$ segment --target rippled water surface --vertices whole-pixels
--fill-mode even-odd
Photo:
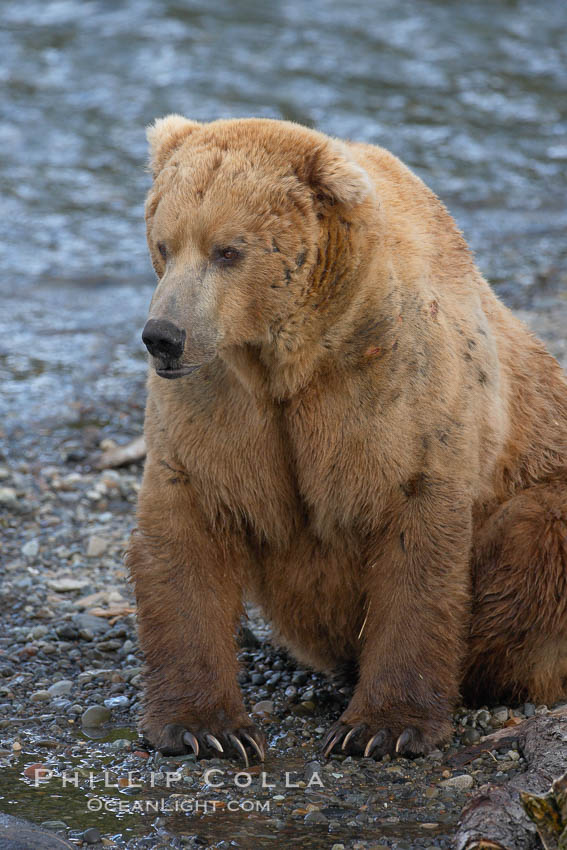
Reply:
[[[521,284],[522,264],[518,250],[531,262],[541,251],[553,261],[552,241],[567,222],[567,4],[560,0],[542,3],[490,1],[459,3],[412,0],[284,0],[268,3],[257,0],[152,2],[148,0],[28,0],[16,3],[5,0],[0,7],[0,49],[3,90],[0,107],[3,273],[11,283],[44,275],[73,278],[104,274],[129,279],[148,274],[141,214],[146,187],[144,125],[157,116],[174,110],[205,121],[221,116],[263,115],[297,120],[335,134],[382,144],[401,156],[448,201],[478,252],[482,266],[492,277],[503,278],[511,271]]]
[[[69,401],[60,372],[73,369],[76,381],[84,378],[81,357],[96,348],[100,334],[117,345],[139,346],[135,338],[144,317],[152,279],[146,254],[142,206],[148,183],[144,126],[155,117],[174,110],[204,121],[222,116],[262,115],[296,120],[334,134],[382,144],[398,154],[426,180],[449,205],[476,251],[481,268],[511,301],[527,300],[539,281],[550,279],[567,264],[564,235],[567,222],[567,7],[563,0],[449,3],[426,0],[279,0],[191,0],[172,2],[93,0],[4,0],[0,5],[0,124],[1,260],[0,371],[10,407],[8,418],[24,419],[21,380],[39,405]],[[144,363],[134,360],[125,365],[133,375]]]

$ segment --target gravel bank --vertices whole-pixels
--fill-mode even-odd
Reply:
[[[42,424],[35,435],[13,429],[0,450],[0,523],[3,538],[2,629],[0,636],[0,809],[60,832],[78,846],[138,848],[235,847],[390,848],[449,847],[460,810],[476,787],[487,781],[503,783],[524,770],[523,756],[513,748],[490,749],[462,768],[451,767],[450,756],[493,730],[548,709],[533,705],[489,707],[473,712],[461,707],[455,714],[454,739],[447,748],[420,759],[376,762],[335,756],[323,763],[318,748],[322,735],[347,702],[351,685],[338,677],[334,682],[299,667],[285,653],[269,644],[269,630],[253,610],[241,641],[241,681],[248,708],[260,718],[271,745],[263,774],[256,765],[243,775],[237,767],[217,759],[196,763],[194,757],[166,759],[141,749],[134,726],[141,696],[141,659],[136,638],[133,596],[121,561],[131,527],[142,465],[98,473],[90,464],[93,453],[106,447],[111,433],[123,442],[142,428],[140,404],[109,410],[102,394],[70,424]],[[545,339],[564,367],[567,363],[567,301],[560,299],[537,313],[523,311],[522,316]],[[104,427],[92,423],[98,407],[104,408]]]

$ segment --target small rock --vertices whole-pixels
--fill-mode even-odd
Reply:
[[[102,836],[99,830],[95,828],[89,828],[83,832],[82,837],[83,841],[87,844],[95,844],[101,841]]]
[[[98,650],[104,652],[111,652],[116,650],[122,647],[122,640],[115,638],[107,640],[98,642],[97,647]]]
[[[40,702],[47,701],[51,699],[51,695],[48,690],[39,690],[39,691],[32,693],[29,698],[30,702],[35,703]]]
[[[56,592],[70,592],[82,589],[88,585],[88,581],[69,577],[64,577],[64,578],[49,580],[47,582],[48,587]]]
[[[41,823],[40,825],[42,828],[55,831],[58,830],[67,829],[67,824],[60,820],[49,820]]]
[[[13,488],[5,487],[0,487],[0,503],[7,506],[11,506],[17,504],[17,496],[16,492]]]
[[[25,768],[23,772],[24,776],[35,781],[48,777],[51,771],[47,766],[41,763],[34,763]]]
[[[509,712],[507,707],[500,706],[496,707],[492,710],[492,715],[495,721],[500,724],[504,724],[508,720]]]
[[[108,622],[103,618],[86,613],[81,613],[73,616],[73,623],[77,629],[81,638],[92,640],[93,636],[106,633],[110,628]],[[89,636],[85,638],[82,634],[88,632]]]
[[[22,555],[26,558],[31,560],[38,556],[39,550],[39,542],[35,539],[29,541],[22,546],[21,551]]]
[[[309,824],[328,824],[328,819],[321,811],[315,810],[306,814],[304,819],[304,823]]]
[[[64,623],[56,627],[55,631],[58,637],[63,640],[76,640],[79,636],[77,629],[70,623]]]
[[[107,722],[111,716],[111,710],[105,706],[95,705],[86,709],[81,717],[81,723],[83,727],[90,727],[92,728],[100,726]]]
[[[476,723],[482,727],[488,727],[491,720],[491,716],[490,712],[485,709],[480,709],[476,714],[475,719]]]
[[[98,535],[94,535],[89,538],[86,554],[88,558],[96,558],[101,556],[106,550],[108,546],[108,539]]]
[[[124,695],[116,696],[104,700],[104,704],[108,709],[117,708],[127,708],[130,702],[129,697]]]
[[[525,703],[523,707],[523,712],[526,717],[531,717],[535,715],[536,711],[535,705],[531,703]]]
[[[131,744],[130,740],[126,739],[117,739],[111,743],[109,748],[112,750],[118,750],[129,749],[131,748]]]
[[[463,744],[471,745],[479,741],[481,737],[480,733],[475,729],[471,727],[466,728],[461,736],[461,740]]]
[[[318,775],[321,773],[322,767],[320,763],[316,761],[308,763],[305,769],[305,778],[308,782],[314,775]]]
[[[274,711],[274,702],[270,700],[262,700],[254,705],[252,709],[252,714],[263,715],[273,715]]]
[[[50,686],[47,690],[51,697],[57,697],[69,694],[73,687],[73,682],[70,680],[64,680],[64,679],[57,682]]]
[[[449,778],[440,783],[442,787],[455,789],[458,790],[466,790],[472,788],[474,784],[474,778],[468,774],[463,774]]]

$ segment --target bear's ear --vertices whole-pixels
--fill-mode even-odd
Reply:
[[[337,140],[333,140],[323,144],[308,155],[300,169],[300,176],[322,199],[332,203],[339,203],[351,206],[355,206],[374,194],[374,188],[367,172],[357,163],[352,159],[346,146]]]
[[[157,120],[147,128],[146,134],[149,145],[149,165],[154,177],[159,173],[172,153],[192,132],[202,126],[197,122],[189,120],[180,115],[172,114]]]

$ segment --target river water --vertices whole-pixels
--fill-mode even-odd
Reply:
[[[0,377],[4,388],[5,422],[24,424],[40,412],[60,415],[84,384],[104,390],[116,378],[140,377],[144,367],[139,336],[153,283],[144,238],[143,202],[148,183],[144,126],[157,116],[176,111],[196,119],[256,115],[295,120],[336,135],[381,144],[400,156],[446,201],[475,250],[481,269],[515,305],[556,298],[567,266],[567,4],[562,0],[476,0],[464,3],[429,0],[274,0],[123,0],[2,0],[0,7],[0,262]]]

